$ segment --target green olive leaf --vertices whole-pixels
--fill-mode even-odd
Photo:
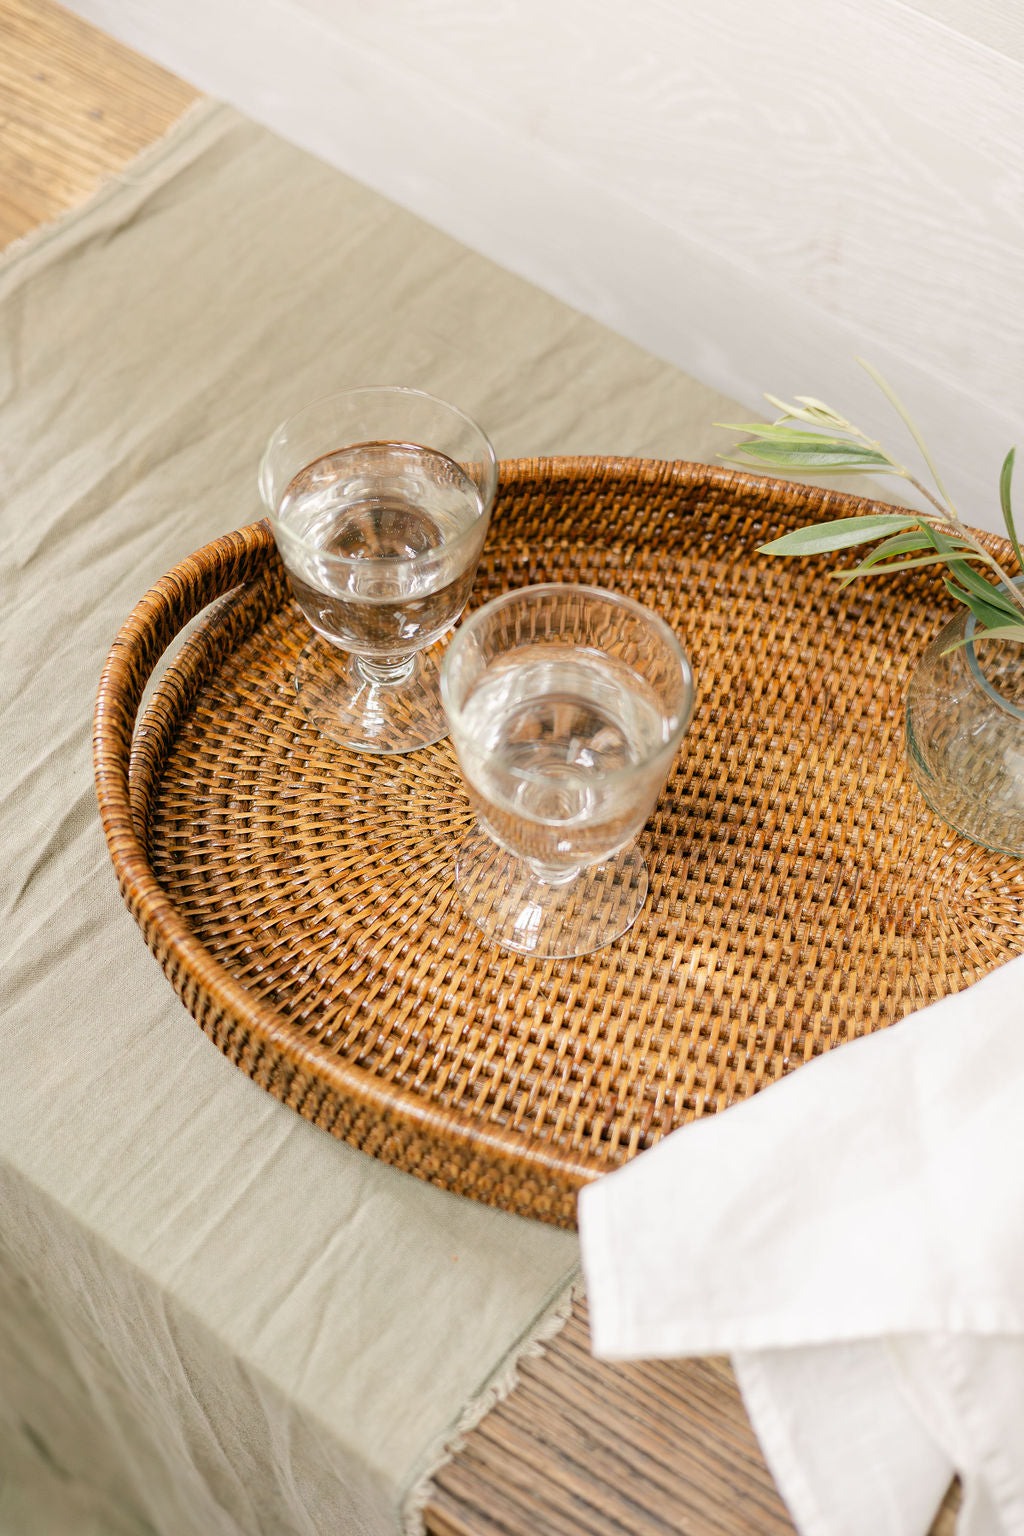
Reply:
[[[944,580],[947,589],[954,598],[968,606],[977,619],[989,630],[1006,625],[1008,616],[1007,611],[992,604],[982,595],[959,586],[947,576]],[[986,586],[991,593],[994,589],[982,580],[982,585]],[[1022,615],[1021,629],[1024,629],[1024,615]],[[1012,627],[1017,628],[1016,622]]]
[[[1003,614],[1015,618],[1021,613],[1014,600],[1000,590],[974,570],[963,559],[952,559],[945,555],[952,574],[959,583],[987,606]]]
[[[747,433],[751,439],[770,442],[789,443],[796,447],[808,446],[850,451],[859,453],[865,451],[863,445],[845,437],[831,436],[822,432],[788,425],[785,420],[768,423],[715,423],[728,430]],[[737,447],[744,448],[754,444],[740,443]]]
[[[865,557],[858,569],[873,566],[882,560],[932,547],[926,531],[917,526],[911,530],[886,539],[869,555]]]
[[[833,577],[840,580],[842,586],[849,585],[854,579],[898,573],[914,569],[946,563],[947,556],[936,554],[906,560],[897,560],[871,567],[865,562],[853,570],[835,572],[831,573]]]
[[[767,465],[773,468],[837,468],[845,472],[861,470],[876,470],[888,468],[887,462],[882,455],[854,444],[834,443],[824,439],[802,442],[767,440],[739,444],[733,461]]]
[[[1011,486],[1015,457],[1015,446],[1008,451],[1001,469],[999,486],[1001,507],[1006,527],[1020,570],[1024,573],[1024,557],[1015,530],[1011,504]]]
[[[782,412],[783,419],[799,420],[817,426],[828,426],[845,432],[850,430],[850,424],[836,412],[824,403],[808,396],[796,396],[797,404],[792,404],[770,394],[765,394],[766,400],[778,410]]]
[[[1024,643],[1024,616],[1020,623],[998,625],[994,627],[977,629],[972,636],[965,636],[943,650],[941,655],[947,655],[965,645],[970,644],[983,640],[1010,640]]]
[[[847,425],[844,418],[832,408],[822,401],[810,396],[798,395],[796,401],[814,415],[833,421],[836,425],[843,426]]]
[[[795,530],[760,547],[757,552],[763,554],[800,556],[824,553],[866,542],[884,532],[912,527],[918,521],[913,515],[889,514],[876,515],[872,514],[842,519]]]

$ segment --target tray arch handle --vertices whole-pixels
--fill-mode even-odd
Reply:
[[[139,917],[139,901],[157,894],[133,813],[130,782],[131,754],[140,704],[157,662],[181,631],[209,605],[255,577],[277,553],[269,523],[263,520],[216,538],[185,559],[160,578],[136,604],[115,638],[101,675],[94,712],[93,751],[96,790],[103,830],[123,895],[134,915]]]

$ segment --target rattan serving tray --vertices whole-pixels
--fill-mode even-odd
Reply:
[[[926,573],[837,592],[828,561],[757,558],[755,546],[793,526],[871,507],[848,496],[703,466],[636,460],[558,459],[506,463],[472,604],[527,582],[565,580],[611,586],[660,611],[675,628],[697,667],[699,704],[676,767],[642,839],[652,876],[647,906],[630,933],[603,952],[571,962],[542,962],[484,947],[453,900],[452,851],[471,818],[449,743],[388,759],[351,753],[315,733],[296,706],[289,677],[309,631],[291,602],[268,528],[260,523],[214,542],[166,575],[137,606],[116,641],[102,679],[96,714],[96,775],[103,822],[122,894],[175,989],[212,1040],[263,1088],[335,1135],[430,1182],[529,1216],[571,1225],[577,1188],[693,1117],[717,1111],[840,1042],[886,1025],[1024,951],[1024,862],[984,851],[939,824],[903,771],[902,702],[909,670],[947,614],[942,584]],[[158,684],[138,729],[135,715],[156,660],[189,620],[213,603]]]

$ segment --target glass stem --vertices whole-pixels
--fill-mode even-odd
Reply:
[[[536,879],[544,884],[557,887],[565,885],[576,879],[580,872],[581,866],[574,866],[567,870],[562,866],[550,866],[534,859],[526,859],[526,864]]]
[[[394,685],[403,681],[412,673],[415,662],[415,656],[396,658],[379,658],[371,659],[364,656],[355,656],[356,668],[365,681],[378,686]]]

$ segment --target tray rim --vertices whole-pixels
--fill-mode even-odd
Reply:
[[[184,596],[192,610],[185,623],[253,583],[278,556],[268,520],[264,519],[211,540],[161,577],[133,608],[114,641],[102,672],[95,707],[93,737],[95,785],[104,835],[124,901],[182,1001],[203,1029],[248,1076],[268,1048],[291,1077],[287,1094],[265,1082],[269,1092],[311,1119],[303,1102],[313,1084],[325,1084],[332,1092],[444,1144],[456,1144],[521,1175],[542,1180],[551,1175],[574,1190],[628,1160],[628,1150],[614,1164],[586,1150],[564,1151],[507,1128],[476,1121],[427,1100],[343,1058],[320,1052],[301,1038],[276,1010],[256,999],[190,930],[149,864],[133,800],[139,707],[154,664],[185,628],[178,612]],[[804,509],[810,522],[858,512],[895,510],[890,504],[815,485],[692,461],[605,456],[554,456],[501,461],[497,495],[548,479],[598,475],[607,483],[624,480],[731,491],[741,484],[752,499],[762,494],[773,502]],[[249,1043],[237,1052],[229,1048],[237,1031],[248,1032]],[[986,532],[985,543],[1009,553],[1009,542]],[[213,1028],[196,1011],[202,1001],[207,1014],[212,1003]]]

